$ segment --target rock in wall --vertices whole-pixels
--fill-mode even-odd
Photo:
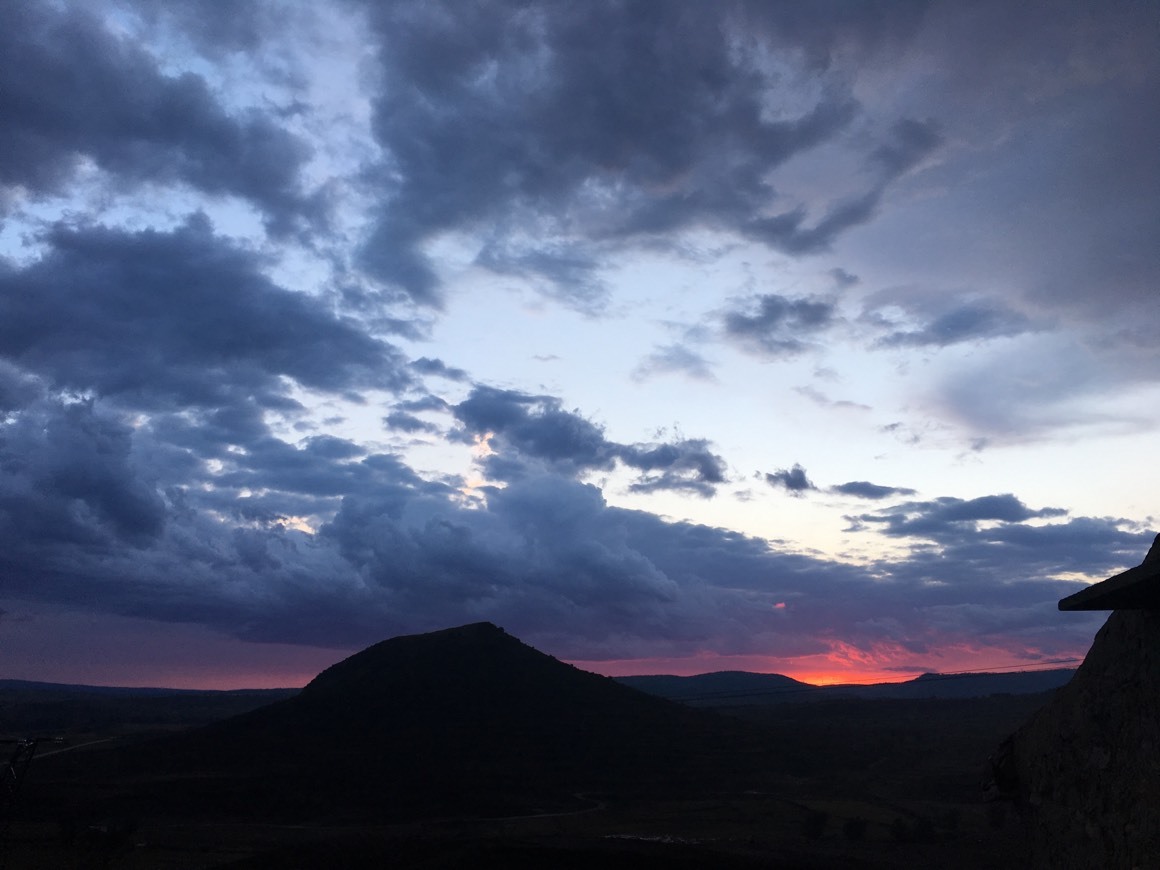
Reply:
[[[1009,747],[1010,781],[1004,785],[1014,798],[1028,827],[1036,866],[1055,868],[1160,868],[1160,613],[1152,611],[1114,611],[1098,633],[1082,666],[1054,698],[1014,735]]]

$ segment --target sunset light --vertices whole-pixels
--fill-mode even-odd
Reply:
[[[0,678],[142,686],[300,686],[328,664],[385,639],[487,621],[556,658],[604,674],[754,671],[819,683],[903,680],[925,672],[1044,666],[1084,655],[1103,616],[1057,610],[1057,600],[1137,563],[1158,528],[1160,393],[1160,66],[1154,5],[1059,3],[437,2],[18,0],[0,14]]]

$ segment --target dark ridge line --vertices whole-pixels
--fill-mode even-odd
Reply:
[[[902,686],[914,684],[924,673],[907,680],[891,683],[807,685],[800,688],[796,687],[745,692],[726,692],[706,693],[694,695],[662,696],[678,702],[701,701],[718,699],[722,700],[818,692],[824,692],[833,690],[870,688],[882,686]],[[1052,667],[1029,668],[1020,665],[978,669],[931,675],[922,680],[923,684],[938,682],[975,674],[988,674],[1020,668],[1016,673],[1033,673],[1065,669]],[[1083,658],[1070,658],[1039,663],[1046,665],[1057,665],[1083,662]]]

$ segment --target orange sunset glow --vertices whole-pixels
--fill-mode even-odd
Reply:
[[[1086,655],[1086,647],[1055,653],[1049,657],[1026,650],[1019,657],[1006,649],[970,646],[950,647],[928,655],[919,660],[911,653],[885,645],[870,655],[838,642],[829,653],[786,658],[752,655],[727,656],[707,653],[685,658],[649,658],[600,661],[570,661],[576,667],[613,677],[647,674],[666,674],[688,676],[725,671],[745,671],[783,675],[810,685],[858,685],[906,681],[927,673],[949,674],[962,672],[1028,670],[1073,666]]]

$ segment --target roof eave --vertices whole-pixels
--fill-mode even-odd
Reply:
[[[1059,601],[1058,608],[1062,611],[1125,610],[1160,610],[1160,564],[1154,561],[1130,569],[1101,582],[1094,584]]]

